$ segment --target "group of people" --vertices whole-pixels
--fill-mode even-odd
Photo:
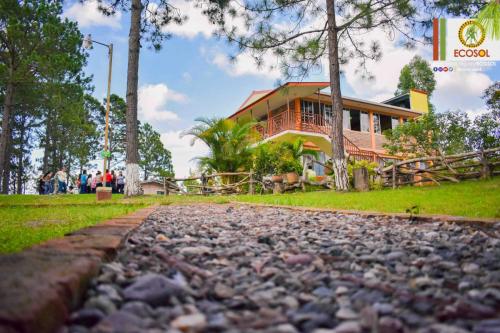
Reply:
[[[97,187],[101,187],[104,186],[112,188],[112,193],[119,193],[123,194],[125,183],[125,178],[120,170],[117,175],[113,169],[111,172],[107,169],[104,176],[99,170],[94,177],[91,173],[87,174],[86,170],[83,170],[83,173],[79,175],[76,184],[80,194],[91,193],[95,193]]]
[[[113,169],[112,171],[106,170],[104,176],[100,170],[94,175],[93,175],[85,170],[80,174],[74,183],[74,185],[68,185],[69,178],[65,168],[63,167],[55,173],[51,172],[47,172],[39,178],[38,189],[39,193],[47,195],[52,194],[60,194],[69,193],[76,194],[95,193],[97,188],[102,186],[111,187],[113,193],[124,193],[125,179],[121,171],[117,175]]]
[[[63,167],[55,173],[51,172],[46,172],[39,180],[39,194],[56,194],[67,193],[67,186],[68,176],[65,167]]]

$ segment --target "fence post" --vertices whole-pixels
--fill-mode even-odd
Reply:
[[[394,163],[392,166],[392,188],[395,189],[396,187],[396,167]]]
[[[480,174],[480,178],[485,179],[487,179],[491,177],[491,171],[483,149],[480,150],[479,154],[481,166]]]
[[[250,170],[249,177],[249,194],[254,194],[254,190],[253,175],[253,170]]]

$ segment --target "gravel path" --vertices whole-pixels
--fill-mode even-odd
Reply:
[[[409,222],[379,218],[363,218],[323,212],[305,212],[274,208],[222,205],[194,205],[161,207],[132,235],[114,262],[104,265],[99,276],[93,281],[83,308],[72,314],[65,332],[179,332],[354,333],[368,332],[389,333],[395,332],[442,333],[500,333],[500,240],[470,226],[438,223],[414,224]]]

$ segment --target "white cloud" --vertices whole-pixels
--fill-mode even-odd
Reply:
[[[436,73],[436,79],[437,83],[435,92],[433,96],[433,101],[438,107],[439,105],[438,111],[446,111],[450,109],[473,110],[483,109],[484,103],[481,98],[482,95],[485,89],[494,82],[485,74],[480,72],[449,72],[447,73]]]
[[[483,115],[489,113],[489,110],[485,108],[478,108],[476,109],[469,109],[465,110],[465,111],[469,118],[473,120],[478,117]]]
[[[186,21],[182,25],[170,24],[163,29],[166,32],[172,33],[172,34],[190,39],[194,38],[198,35],[202,35],[206,38],[210,38],[213,34],[214,28],[210,23],[206,16],[202,14],[202,9],[196,7],[194,1],[175,0],[170,3],[179,10],[184,15],[188,17]]]
[[[235,61],[231,61],[228,56],[228,55],[216,50],[212,50],[211,52],[205,52],[209,62],[215,65],[231,76],[235,77],[249,75],[262,77],[270,79],[276,79],[280,77],[280,72],[278,68],[278,59],[270,54],[264,56],[262,66],[258,67],[251,55],[247,53],[242,53],[236,57]]]
[[[197,163],[193,158],[200,156],[206,155],[209,151],[207,146],[203,143],[197,140],[193,146],[190,144],[192,137],[188,136],[180,137],[182,131],[170,131],[161,134],[161,140],[166,148],[172,153],[172,161],[176,177],[184,177],[189,175],[189,169],[195,171]]]
[[[81,3],[77,2],[74,3],[64,11],[63,16],[67,18],[78,22],[80,28],[84,27],[99,26],[106,26],[117,29],[121,27],[120,21],[123,14],[118,10],[115,15],[111,16],[106,16],[99,11],[97,1],[93,0]]]
[[[162,83],[158,84],[153,84],[141,86],[138,93],[138,103],[139,119],[147,121],[157,121],[178,120],[179,118],[177,114],[166,109],[166,104],[171,101],[176,102],[180,102],[182,103],[187,101],[187,97],[184,95],[168,88],[165,84]]]

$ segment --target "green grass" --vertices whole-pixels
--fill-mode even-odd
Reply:
[[[500,177],[485,181],[469,181],[458,184],[444,184],[440,186],[418,187],[407,187],[395,190],[390,189],[360,193],[356,192],[340,193],[329,191],[267,195],[211,196],[144,196],[133,198],[125,198],[121,195],[113,195],[112,201],[96,202],[95,195],[60,195],[54,196],[22,195],[0,196],[0,253],[15,252],[53,238],[60,237],[69,232],[129,213],[143,207],[155,204],[166,205],[201,203],[219,204],[233,202],[239,202],[325,208],[344,210],[358,210],[397,213],[404,213],[409,208],[417,205],[420,214],[442,214],[478,218],[500,218]]]
[[[28,207],[22,206],[0,207],[0,214],[1,218],[0,225],[0,253],[6,253],[19,251],[32,245],[37,244],[49,239],[60,237],[69,232],[93,225],[99,222],[119,216],[124,215],[145,206],[143,205],[132,205],[114,204],[114,205],[82,206],[73,206],[65,205],[61,206],[53,205],[49,207]]]
[[[389,189],[367,192],[356,192],[340,193],[329,191],[256,196],[245,195],[236,197],[236,201],[264,204],[299,206],[348,210],[358,210],[395,213],[405,213],[408,208],[417,206],[420,214],[440,214],[469,217],[484,218],[500,218],[500,176],[491,180],[483,181],[468,181],[457,184],[444,184],[440,186],[414,187],[406,187],[394,190]]]

